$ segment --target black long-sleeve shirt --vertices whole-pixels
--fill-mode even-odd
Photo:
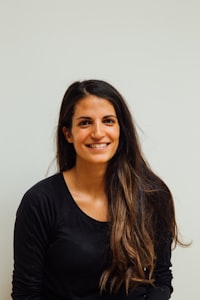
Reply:
[[[39,182],[26,192],[17,211],[14,235],[14,261],[13,282],[12,299],[17,300],[94,300],[100,299],[105,300],[111,299],[122,300],[128,299],[135,300],[143,299],[156,300],[168,300],[172,291],[171,281],[172,279],[171,268],[171,240],[166,238],[163,243],[157,250],[157,262],[155,270],[155,287],[148,285],[139,287],[132,293],[127,296],[122,288],[115,297],[107,292],[100,294],[99,289],[99,280],[102,273],[105,268],[109,245],[108,230],[108,222],[102,222],[95,220],[84,213],[77,205],[71,195],[65,182],[62,174],[59,173]]]

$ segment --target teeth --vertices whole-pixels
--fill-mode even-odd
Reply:
[[[104,148],[108,145],[105,143],[103,144],[93,144],[89,145],[89,147],[94,148]]]

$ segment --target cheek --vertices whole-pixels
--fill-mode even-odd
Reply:
[[[116,134],[116,140],[118,145],[117,147],[117,149],[120,143],[120,128]]]
[[[118,148],[120,143],[120,132],[118,131],[114,131],[112,134],[112,139],[114,143],[115,150],[116,152]]]
[[[119,128],[113,132],[113,137],[117,140],[118,139],[119,141],[120,135],[120,129]]]
[[[86,130],[83,131],[75,130],[73,131],[72,132],[72,136],[74,145],[75,144],[79,144],[83,142],[85,142],[83,141],[87,138],[88,134]]]

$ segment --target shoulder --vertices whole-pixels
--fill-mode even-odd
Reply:
[[[158,227],[163,228],[170,228],[172,225],[174,221],[175,216],[174,201],[173,196],[168,186],[163,180],[158,177],[157,178],[154,174],[154,179],[152,183],[151,189],[147,190],[146,193],[146,201],[147,199],[146,205],[148,213],[148,215],[150,211],[153,221],[156,225]]]
[[[153,206],[158,209],[161,207],[171,205],[173,202],[173,197],[171,192],[168,186],[165,181],[156,174],[151,171],[150,174],[150,178],[148,178],[149,181],[147,185],[146,194],[147,198],[152,201]]]
[[[57,186],[61,184],[62,180],[62,175],[59,173],[58,173],[43,179],[36,183],[31,187],[28,189],[26,193],[44,192],[50,190],[48,189],[53,189]]]
[[[43,179],[35,184],[25,192],[24,197],[30,197],[34,196],[35,197],[44,197],[46,196],[50,197],[55,196],[62,188],[63,190],[62,181],[62,176],[59,172],[58,174],[53,175],[44,179]]]
[[[65,192],[65,188],[62,176],[59,172],[56,174],[41,180],[28,189],[23,196],[18,210],[23,207],[25,209],[34,208],[32,207],[38,208],[54,206],[58,206],[61,201],[58,199],[62,199]]]

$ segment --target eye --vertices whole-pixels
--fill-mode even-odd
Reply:
[[[89,120],[82,120],[81,123],[80,121],[78,125],[81,127],[86,127],[91,124],[91,121]]]
[[[104,123],[110,125],[112,125],[117,122],[113,119],[111,118],[107,118],[103,120]]]

